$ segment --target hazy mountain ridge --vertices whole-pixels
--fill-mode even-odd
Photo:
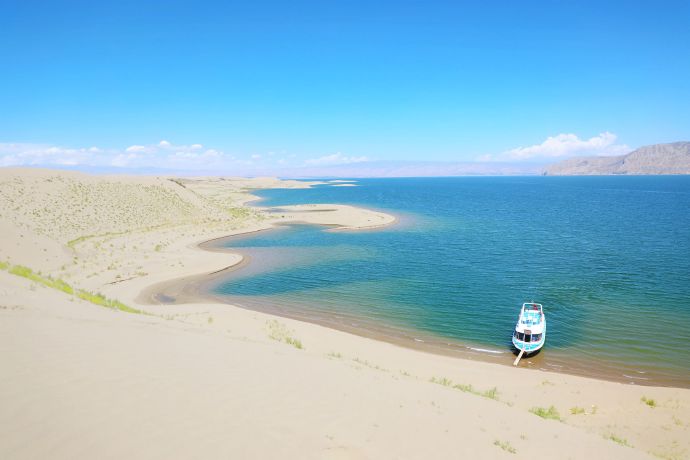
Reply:
[[[543,175],[633,175],[690,174],[690,142],[674,142],[676,143],[656,144],[642,147],[625,155],[608,157],[574,157],[548,166],[543,170]]]

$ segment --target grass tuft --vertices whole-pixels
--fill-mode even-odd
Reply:
[[[109,299],[100,294],[74,288],[64,280],[56,279],[40,274],[25,266],[19,265],[15,265],[9,268],[9,273],[28,279],[38,284],[54,289],[59,290],[70,295],[75,295],[80,298],[94,304],[118,310],[129,313],[142,314],[146,314],[145,312],[128,306],[117,300]]]
[[[498,391],[496,387],[493,387],[493,388],[482,393],[482,396],[491,399],[498,400],[498,395],[497,397]]]
[[[494,441],[494,445],[499,447],[503,450],[513,454],[517,453],[516,449],[507,441],[503,441],[498,440]]]
[[[573,415],[585,414],[585,409],[581,407],[575,406],[570,408],[570,413]]]
[[[657,404],[655,400],[650,398],[646,398],[644,395],[641,399],[641,401],[650,407],[653,408],[657,406]]]
[[[281,342],[291,345],[298,349],[304,349],[302,342],[300,340],[293,337],[289,334],[291,333],[285,325],[276,320],[267,321],[267,325],[269,330],[269,338]]]
[[[74,289],[67,283],[60,279],[54,279],[35,272],[29,268],[21,265],[15,265],[9,268],[9,273],[28,279],[44,286],[60,290],[70,295],[74,293]]]
[[[454,384],[452,380],[445,378],[446,377],[441,378],[431,377],[430,382],[462,391],[463,392],[469,393],[480,396],[495,400],[499,400],[498,395],[498,389],[495,387],[492,388],[483,392],[476,389],[470,384]]]
[[[76,296],[85,301],[108,308],[110,308],[129,313],[140,314],[146,314],[145,312],[128,306],[117,300],[107,298],[99,293],[94,293],[83,290],[76,290]]]
[[[438,384],[444,386],[451,387],[453,384],[452,380],[445,378],[446,377],[441,378],[431,377],[430,382]]]
[[[548,408],[536,407],[532,408],[528,411],[542,418],[547,419],[561,420],[560,416],[556,408],[553,405]]]
[[[632,447],[627,441],[626,439],[618,437],[614,434],[610,434],[610,435],[605,437],[605,438],[613,441],[623,446]]]

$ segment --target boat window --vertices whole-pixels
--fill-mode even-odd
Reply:
[[[525,337],[525,342],[531,342],[531,336],[530,334],[526,334]]]
[[[517,335],[517,339],[521,341],[525,340],[524,339],[524,334],[522,332],[518,332],[516,333]]]
[[[541,334],[533,334],[532,337],[532,341],[537,342],[541,340]]]

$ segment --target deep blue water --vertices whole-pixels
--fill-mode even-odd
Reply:
[[[327,314],[341,313],[398,328],[503,351],[507,346],[521,302],[534,300],[544,304],[548,323],[547,344],[543,354],[558,353],[589,359],[591,364],[636,369],[673,380],[690,381],[690,177],[650,176],[646,177],[492,177],[373,179],[359,180],[357,187],[320,186],[310,189],[261,191],[261,207],[308,203],[340,203],[358,205],[390,212],[402,217],[397,225],[376,231],[338,232],[315,226],[294,226],[228,241],[230,247],[242,248],[267,261],[251,270],[240,271],[215,288],[218,293]]]

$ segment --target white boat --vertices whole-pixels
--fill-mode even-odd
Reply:
[[[528,354],[535,352],[544,346],[546,334],[546,321],[542,305],[537,303],[523,303],[518,319],[512,339],[512,342],[516,349]]]

